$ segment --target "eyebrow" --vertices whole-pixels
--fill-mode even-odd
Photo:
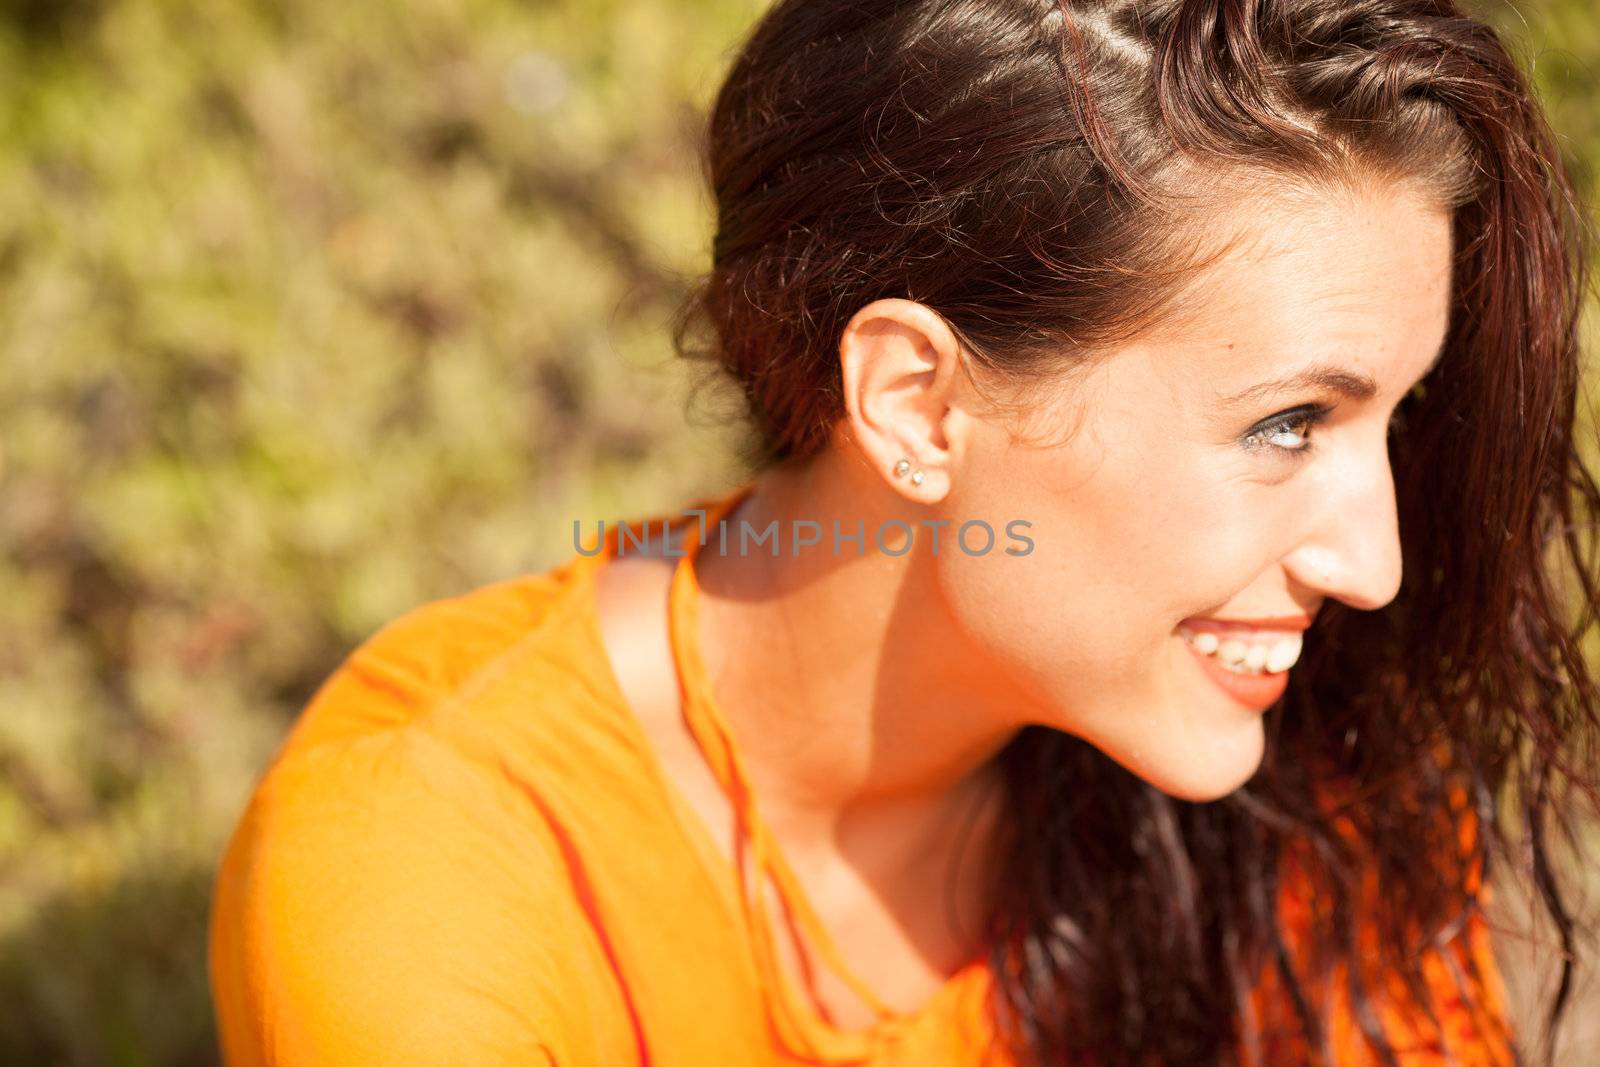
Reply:
[[[1358,402],[1369,400],[1378,392],[1378,385],[1370,376],[1331,364],[1318,364],[1287,377],[1258,384],[1240,392],[1221,398],[1219,403],[1227,408],[1258,402],[1287,393],[1320,390],[1333,393]],[[1419,381],[1428,377],[1440,363],[1448,343],[1448,334],[1432,358]]]

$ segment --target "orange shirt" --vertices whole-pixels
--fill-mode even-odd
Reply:
[[[669,614],[687,721],[712,769],[750,826],[750,852],[819,952],[881,1012],[878,1024],[860,1030],[834,1027],[774,964],[770,924],[745,920],[758,914],[707,866],[722,861],[709,833],[669,778],[619,688],[602,642],[593,594],[594,572],[618,551],[613,525],[593,556],[579,552],[560,566],[421,607],[389,624],[350,656],[308,705],[259,782],[226,848],[214,890],[210,922],[210,980],[225,1062],[231,1067],[407,1064],[482,1067],[757,1067],[798,1064],[945,1067],[977,1065],[992,1031],[985,1003],[993,978],[981,959],[959,970],[921,1010],[906,1016],[887,1010],[845,967],[747,796],[739,757],[711,695],[697,649],[693,538],[673,577]],[[1455,1018],[1446,1024],[1463,1064],[1509,1064],[1503,1045],[1485,1043]],[[1336,1011],[1334,1033],[1342,1065],[1367,1063],[1347,1015]],[[706,508],[709,528],[749,490],[748,486],[692,506]],[[1497,983],[1485,930],[1473,927],[1470,952]],[[1407,1067],[1446,1062],[1440,1055],[1402,1056]],[[651,538],[682,514],[650,518]]]

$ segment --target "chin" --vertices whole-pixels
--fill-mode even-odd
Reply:
[[[1168,782],[1150,780],[1152,785],[1176,799],[1198,803],[1205,803],[1222,799],[1234,792],[1249,780],[1255,771],[1253,767],[1249,773],[1224,779],[1216,778],[1195,779],[1189,778]]]
[[[1119,764],[1157,789],[1179,800],[1201,803],[1222,799],[1244,785],[1259,769],[1265,748],[1265,731],[1258,719],[1240,735],[1211,739],[1186,739],[1181,743],[1171,743],[1156,751],[1145,750],[1139,756],[1125,759],[1121,753],[1106,752]]]

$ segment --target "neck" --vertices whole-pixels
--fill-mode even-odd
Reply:
[[[772,470],[759,477],[752,493],[727,518],[726,555],[713,533],[694,561],[701,595],[701,647],[713,692],[737,744],[768,825],[792,848],[836,852],[863,841],[879,863],[909,865],[958,833],[966,812],[991,811],[1000,781],[993,758],[1022,724],[1023,697],[996,680],[1004,676],[961,636],[944,605],[918,520],[927,514],[847,465],[819,463],[801,470]],[[873,532],[894,518],[917,530],[916,546],[898,558],[878,551]],[[769,543],[740,553],[740,523],[758,533],[776,519],[780,538],[776,557]],[[795,519],[820,523],[822,543],[794,552],[789,532]],[[865,527],[865,553],[847,541],[833,552],[834,520],[843,534]]]

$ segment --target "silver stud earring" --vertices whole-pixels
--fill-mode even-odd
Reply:
[[[910,470],[911,466],[909,460],[903,458],[897,462],[893,469],[893,476],[898,478],[903,476]]]
[[[920,470],[916,470],[911,475],[910,481],[913,486],[920,486],[924,479],[924,473]]]

